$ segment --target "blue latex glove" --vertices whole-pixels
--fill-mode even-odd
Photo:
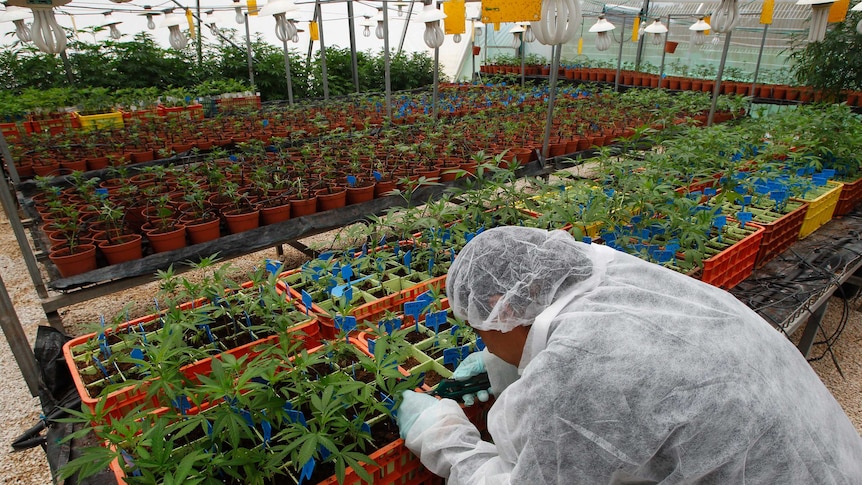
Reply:
[[[396,421],[399,428],[400,436],[405,439],[408,433],[422,413],[435,405],[439,400],[426,394],[407,390],[402,392],[402,401],[396,412]]]
[[[485,364],[482,352],[474,352],[466,357],[458,366],[453,373],[452,377],[456,380],[463,381],[480,374],[486,372]],[[477,398],[481,402],[487,402],[490,396],[490,390],[478,391],[475,396],[472,394],[465,394],[463,397],[464,404],[468,406],[472,406]]]

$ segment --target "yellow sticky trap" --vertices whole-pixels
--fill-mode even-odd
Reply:
[[[481,7],[481,19],[484,24],[492,24],[533,21],[538,21],[541,17],[541,0],[483,0]]]
[[[309,27],[310,39],[313,41],[319,41],[318,23],[314,21],[313,21],[309,23]]]
[[[464,34],[466,31],[465,25],[466,21],[466,7],[465,0],[451,0],[443,3],[443,11],[446,15],[444,22],[444,31],[446,35],[457,34]]]
[[[189,28],[190,36],[191,39],[195,39],[195,33],[194,18],[191,10],[186,8],[185,13],[185,14]]]
[[[828,23],[844,22],[847,12],[849,8],[849,0],[836,0],[830,7],[828,17]]]
[[[577,50],[577,54],[580,55],[582,54],[583,46],[583,39],[582,37],[578,39]]]
[[[631,39],[632,42],[637,42],[639,37],[640,21],[640,17],[635,17],[633,23],[633,29]]]
[[[256,0],[247,0],[247,2],[248,14],[254,16],[258,15],[259,9],[258,9]]]
[[[774,0],[764,0],[760,20],[760,24],[772,24],[773,22]]]
[[[703,18],[706,23],[711,25],[710,20],[711,22],[711,18],[712,17],[708,16]],[[707,30],[703,32],[705,36],[709,36],[710,34],[710,30]]]

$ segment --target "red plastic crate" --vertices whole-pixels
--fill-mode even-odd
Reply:
[[[718,254],[704,261],[700,277],[702,281],[724,289],[732,288],[749,276],[753,271],[764,233],[763,227],[749,222],[746,226],[756,230],[737,243]]]
[[[19,143],[22,141],[23,137],[22,133],[18,124],[13,122],[14,123],[0,123],[0,131],[8,143]]]
[[[862,177],[854,182],[847,183],[843,183],[843,187],[841,191],[838,203],[833,213],[833,217],[839,217],[847,214],[852,211],[857,204],[862,200]]]
[[[807,204],[804,204],[795,210],[768,224],[762,223],[756,223],[764,228],[763,236],[757,256],[755,265],[755,269],[760,268],[775,257],[789,248],[792,244],[798,240],[798,235],[808,209]]]

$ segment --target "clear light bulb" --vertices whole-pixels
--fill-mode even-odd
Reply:
[[[653,45],[661,45],[663,41],[663,36],[662,34],[654,33],[656,34],[651,34],[651,41]]]
[[[31,30],[31,38],[34,44],[43,52],[50,54],[57,54],[65,50],[67,40],[65,31],[57,22],[52,8],[32,8],[34,18]]]
[[[363,29],[363,31],[362,35],[367,38],[371,36],[370,26],[366,25],[365,25]]]
[[[244,24],[245,22],[245,18],[243,14],[242,9],[240,6],[235,7],[235,9],[236,14],[235,19],[237,24]]]
[[[117,40],[121,38],[121,33],[118,29],[116,24],[112,24],[111,26],[110,24],[110,37],[113,39]]]
[[[276,22],[276,27],[275,31],[277,38],[283,42],[287,40],[293,38],[289,31],[287,24],[286,18],[284,13],[277,13],[273,15]]]
[[[456,34],[453,34],[453,42],[456,43],[460,43],[462,38],[461,34]]]
[[[16,35],[21,42],[31,42],[31,32],[30,28],[26,25],[24,19],[14,20],[13,22],[16,28]]]
[[[693,31],[691,35],[691,40],[692,44],[697,45],[702,45],[704,44],[706,35],[705,35],[704,31]]]
[[[720,37],[718,33],[716,33],[712,38],[711,42],[713,46],[718,46],[720,42]]]
[[[427,46],[431,48],[439,48],[443,43],[445,36],[442,29],[439,25],[439,21],[435,22],[430,22],[426,23],[426,28],[424,34],[424,40]]]
[[[530,24],[526,24],[525,27],[524,35],[523,40],[528,43],[532,43],[536,38],[532,28]]]
[[[718,33],[728,33],[737,24],[739,17],[739,13],[738,0],[721,0],[720,4],[711,17],[710,24],[712,30]]]
[[[521,39],[520,39],[518,34],[513,34],[512,48],[515,49],[519,49],[521,45]]]
[[[296,32],[292,38],[292,40],[294,43],[298,43],[299,41],[298,31]]]
[[[150,30],[154,30],[156,27],[155,23],[153,19],[153,15],[149,14],[147,16],[146,14],[147,20],[147,28]]]
[[[596,47],[598,51],[604,51],[609,49],[611,45],[612,40],[608,32],[598,32],[596,35]]]
[[[185,48],[189,40],[181,33],[179,25],[172,25],[168,27],[170,32],[169,37],[169,42],[172,47],[178,50],[181,50]]]
[[[216,23],[209,23],[211,24],[207,24],[211,33],[214,37],[219,37],[221,34],[219,29]]]
[[[377,21],[377,26],[375,30],[375,35],[377,39],[383,39],[385,34],[383,21]]]

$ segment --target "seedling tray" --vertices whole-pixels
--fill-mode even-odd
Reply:
[[[744,226],[751,232],[741,240],[717,254],[703,261],[703,268],[700,274],[701,281],[725,289],[730,289],[749,276],[753,271],[764,233],[763,227],[752,223],[748,223]]]
[[[862,200],[862,178],[861,178],[853,182],[843,183],[843,185],[839,199],[833,214],[833,217],[838,217],[843,216],[851,212],[856,205]]]
[[[830,221],[840,198],[843,183],[828,181],[827,184],[831,189],[813,199],[799,198],[793,198],[792,200],[809,203],[805,217],[798,236],[799,239],[803,239],[812,233],[824,224]]]

